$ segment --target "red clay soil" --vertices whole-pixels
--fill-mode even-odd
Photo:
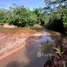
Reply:
[[[38,36],[36,35],[40,36],[46,34],[47,35],[51,35],[47,32],[42,32],[44,33],[38,32],[34,31],[36,30],[25,29],[19,28],[15,28],[17,29],[4,29],[0,30],[0,60],[1,60],[6,57],[12,54],[22,48],[26,45],[27,45],[26,41],[25,41],[28,37],[33,36]],[[30,39],[32,40],[29,42],[34,42],[37,38],[34,40]]]

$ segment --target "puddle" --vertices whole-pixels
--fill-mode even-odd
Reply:
[[[40,34],[37,36],[32,36],[28,37],[25,41],[27,44],[25,47],[19,50],[13,54],[0,61],[0,67],[43,67],[45,63],[45,62],[51,57],[46,55],[47,54],[49,54],[54,52],[53,49],[53,48],[56,44],[55,41],[52,36],[46,35],[40,35]],[[24,33],[29,31],[25,31],[25,32],[21,29],[14,29],[15,30],[12,29],[11,29],[10,33],[12,36],[15,32],[16,34],[16,30],[18,32],[24,32]],[[9,29],[5,31],[7,33],[8,31],[8,34],[10,29]],[[34,33],[34,32],[29,30],[30,33]],[[47,32],[45,31],[40,31],[43,32]],[[17,34],[18,36],[19,37],[19,34]],[[11,31],[13,30],[13,32]],[[17,39],[19,40],[21,39]],[[45,55],[43,55],[44,53]],[[21,40],[22,42],[22,39]],[[9,48],[9,45],[8,46]]]

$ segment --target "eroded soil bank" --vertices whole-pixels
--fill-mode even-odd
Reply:
[[[56,44],[56,46],[54,50],[54,55],[51,56],[44,65],[44,67],[67,67],[67,36],[62,36],[61,38],[60,36],[60,40],[59,38]]]

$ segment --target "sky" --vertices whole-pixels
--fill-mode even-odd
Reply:
[[[25,5],[23,6],[27,7],[31,9],[40,7],[44,7],[45,6],[44,1],[45,0],[0,0],[0,8],[7,8],[13,4],[14,3],[18,5]]]

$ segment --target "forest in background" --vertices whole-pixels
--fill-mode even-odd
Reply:
[[[35,24],[39,24],[45,26],[49,26],[47,25],[51,24],[55,22],[52,20],[56,20],[61,19],[62,20],[65,27],[67,27],[67,1],[63,0],[45,0],[44,2],[46,6],[43,7],[45,8],[38,8],[31,10],[28,8],[26,8],[22,5],[18,5],[14,4],[7,9],[5,9],[1,8],[0,11],[0,24],[2,24],[6,23],[15,25],[19,27],[23,27],[34,26]]]

